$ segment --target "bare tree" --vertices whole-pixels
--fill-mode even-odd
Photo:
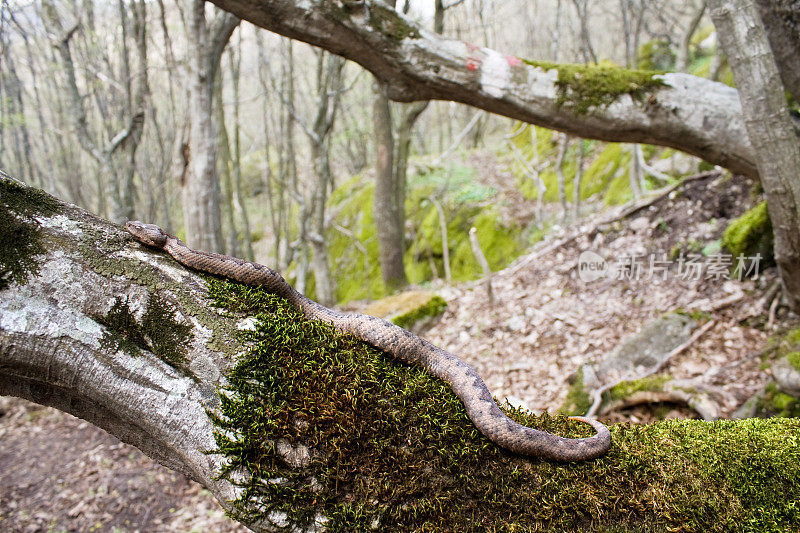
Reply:
[[[712,18],[717,29],[721,45],[729,59],[742,101],[742,106],[750,139],[754,147],[761,181],[764,189],[775,238],[775,254],[784,288],[794,310],[800,309],[800,210],[800,149],[797,135],[789,117],[783,85],[756,2],[749,0],[737,0],[731,1],[709,0]]]
[[[58,52],[65,75],[66,93],[70,106],[70,115],[80,146],[99,164],[101,176],[105,184],[105,197],[109,204],[109,213],[112,220],[120,222],[132,217],[134,209],[133,177],[135,153],[142,135],[145,117],[145,104],[148,91],[146,59],[146,39],[143,21],[145,4],[134,4],[131,9],[137,21],[134,36],[139,57],[139,81],[135,93],[130,82],[132,77],[129,65],[129,52],[127,47],[129,26],[124,5],[120,1],[119,10],[122,21],[122,54],[124,97],[123,128],[115,134],[109,134],[103,145],[99,146],[94,140],[89,128],[86,110],[78,87],[70,42],[80,27],[79,21],[66,27],[54,4],[49,0],[45,0],[41,4],[54,32],[54,45]],[[114,160],[117,155],[121,155],[116,165]]]
[[[183,168],[182,201],[186,241],[192,245],[205,250],[220,251],[223,246],[220,204],[220,187],[217,174],[217,156],[216,137],[213,127],[213,99],[214,83],[224,49],[240,20],[229,12],[217,11],[211,21],[206,21],[206,3],[202,0],[192,0],[188,19],[184,21],[188,41],[192,44],[188,52],[186,77],[188,86],[188,137],[183,147]]]

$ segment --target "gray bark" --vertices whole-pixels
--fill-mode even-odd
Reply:
[[[757,4],[752,0],[709,0],[712,18],[717,29],[720,41],[728,57],[743,104],[744,115],[750,139],[753,145],[775,237],[775,254],[785,291],[794,310],[800,309],[800,200],[800,151],[788,111],[783,87],[766,32],[760,18]]]
[[[784,87],[793,96],[796,101],[800,102],[800,4],[795,0],[757,0],[762,20],[767,32],[771,48],[774,54]]]
[[[0,395],[13,395],[65,411],[95,424],[167,466],[203,484],[224,506],[235,495],[230,484],[215,479],[223,458],[204,452],[215,448],[212,423],[205,411],[219,405],[216,390],[223,372],[232,364],[232,355],[242,348],[232,337],[227,348],[211,339],[230,330],[231,322],[207,308],[205,283],[198,275],[179,267],[171,260],[134,242],[122,229],[69,204],[50,198],[45,202],[59,204],[55,212],[34,211],[36,218],[9,211],[18,222],[37,232],[44,249],[33,258],[36,266],[27,272],[27,283],[13,282],[0,291]],[[135,357],[106,338],[113,334],[98,317],[106,317],[115,302],[125,302],[138,321],[157,303],[171,310],[175,321],[187,327],[186,371],[174,368],[145,348]],[[0,204],[12,197],[27,195],[34,209],[39,209],[38,197],[0,171]]]
[[[188,70],[187,76],[189,97],[188,112],[189,129],[188,142],[184,151],[186,169],[182,192],[186,242],[191,246],[204,250],[217,252],[223,249],[220,206],[220,192],[216,164],[216,137],[213,126],[213,88],[222,53],[233,31],[240,22],[238,18],[228,13],[218,13],[210,24],[206,21],[204,0],[193,0],[187,25],[188,39],[193,45],[189,52],[187,60]]]
[[[396,20],[409,32],[399,40],[387,35],[371,24],[368,12],[386,5],[375,0],[366,0],[361,8],[353,9],[349,17],[334,16],[323,4],[294,2],[287,0],[214,0],[215,4],[271,31],[331,50],[364,66],[382,82],[388,97],[400,101],[439,99],[461,102],[495,113],[582,137],[613,141],[646,143],[674,147],[748,176],[757,176],[754,152],[746,133],[738,95],[735,90],[722,84],[684,74],[664,74],[661,79],[669,86],[656,89],[641,102],[624,95],[605,108],[593,108],[585,115],[577,115],[566,106],[559,106],[556,72],[514,62],[498,52],[485,48],[474,51],[465,43],[444,38],[419,28],[399,13]],[[467,58],[476,54],[481,58],[478,68],[469,69]]]

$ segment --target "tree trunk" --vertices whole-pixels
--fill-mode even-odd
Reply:
[[[375,136],[376,160],[376,179],[373,206],[373,215],[379,246],[379,258],[384,286],[387,292],[392,292],[406,285],[407,281],[403,259],[405,249],[404,238],[404,229],[401,225],[402,219],[397,202],[397,190],[393,165],[394,147],[390,101],[376,81],[373,105],[373,121]]]
[[[794,311],[800,311],[800,151],[789,115],[778,69],[756,3],[752,0],[709,0],[711,15],[718,32],[720,42],[728,57],[742,101],[742,105],[749,136],[757,157],[758,168],[773,226],[775,255],[784,289]]]
[[[794,97],[795,101],[800,102],[800,4],[795,0],[757,0],[761,15],[785,90]]]
[[[215,252],[222,250],[223,243],[221,223],[220,188],[217,173],[216,137],[213,126],[213,96],[214,82],[223,51],[232,33],[239,23],[239,19],[228,13],[218,12],[211,24],[207,23],[205,15],[205,2],[201,0],[192,0],[187,29],[192,46],[188,56],[188,71],[189,101],[187,115],[189,123],[188,152],[188,165],[182,191],[184,220],[186,241],[189,245],[203,250]]]

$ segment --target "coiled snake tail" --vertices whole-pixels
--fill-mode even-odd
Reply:
[[[598,421],[583,417],[569,418],[591,425],[597,433],[590,438],[569,439],[518,424],[505,415],[497,405],[485,383],[469,364],[416,335],[382,319],[362,314],[343,314],[325,307],[305,297],[289,285],[279,274],[266,266],[219,254],[192,250],[179,239],[166,233],[157,226],[136,221],[128,221],[125,229],[142,243],[164,250],[180,263],[192,269],[229,278],[248,285],[259,286],[286,299],[307,317],[328,322],[341,331],[351,334],[407,363],[420,364],[432,374],[448,383],[464,404],[469,417],[479,431],[498,445],[518,454],[559,461],[576,461],[589,460],[603,455],[611,447],[611,435],[607,427]]]

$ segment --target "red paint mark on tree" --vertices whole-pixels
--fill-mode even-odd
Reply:
[[[505,58],[508,63],[511,67],[515,67],[523,65],[522,64],[522,60],[516,56],[506,55]]]

